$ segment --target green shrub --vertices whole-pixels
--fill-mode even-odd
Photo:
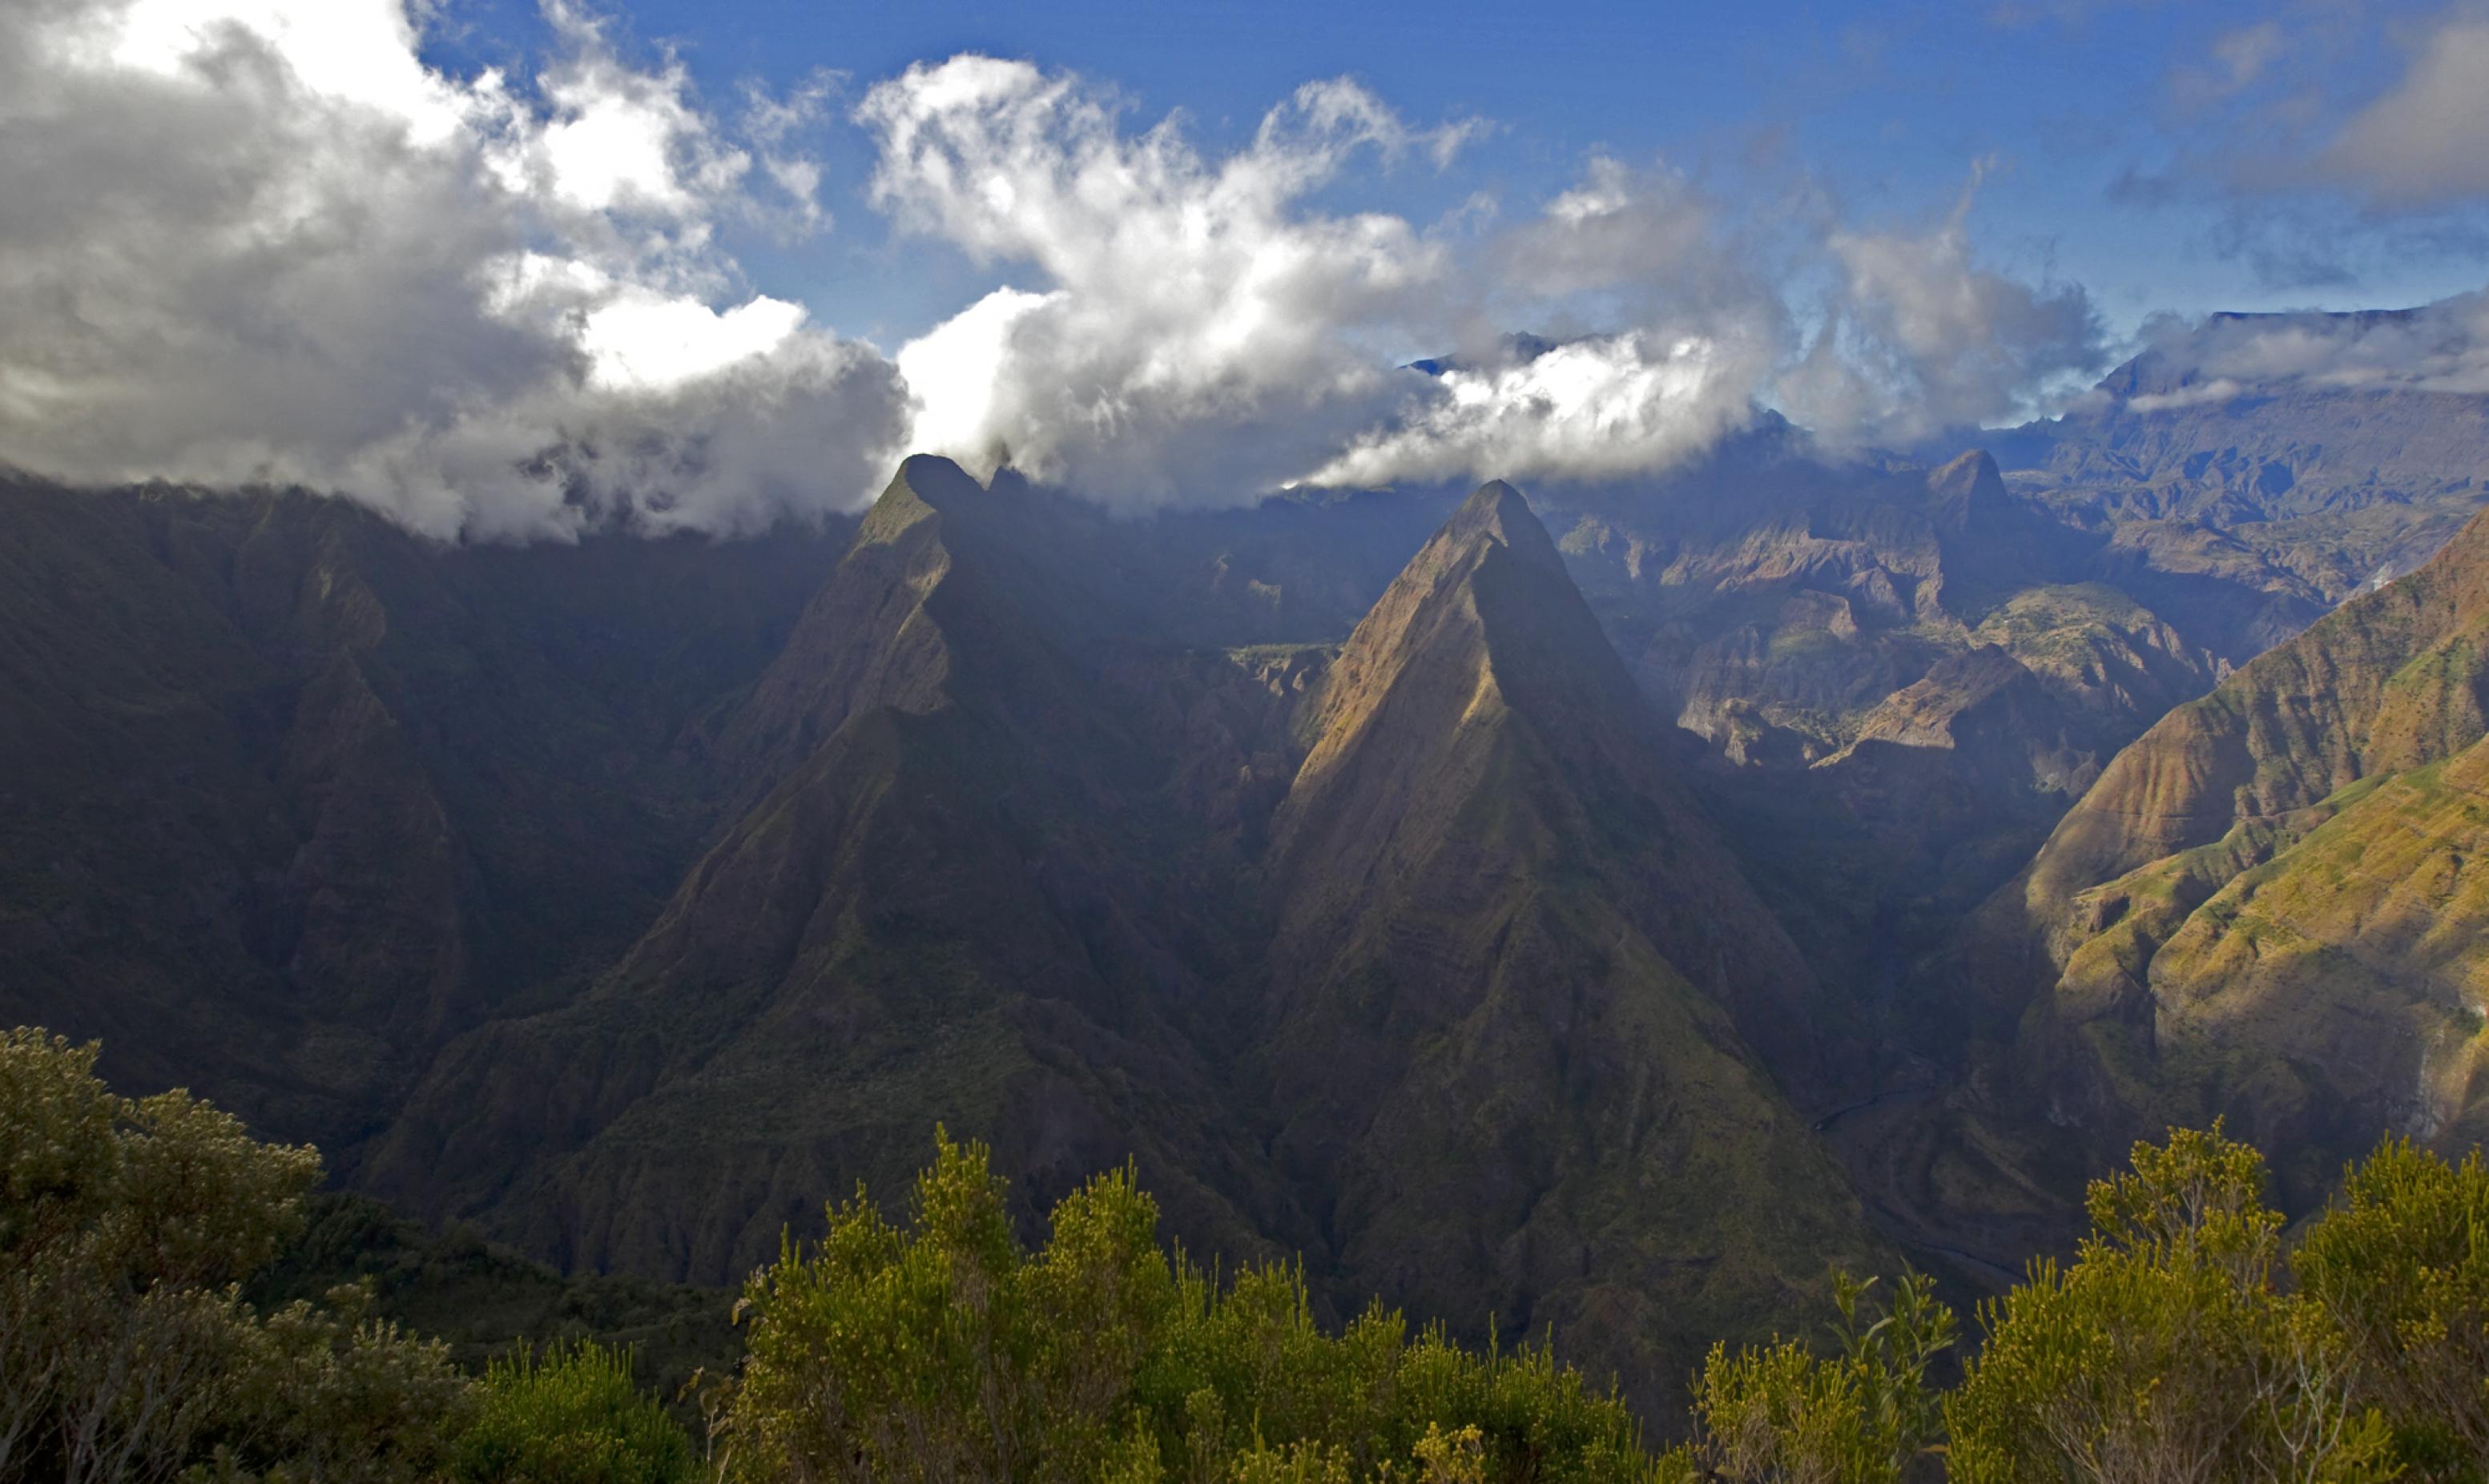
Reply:
[[[635,1385],[631,1352],[591,1342],[552,1346],[540,1359],[529,1353],[492,1362],[483,1380],[477,1413],[454,1449],[452,1476],[466,1484],[678,1484],[695,1476],[698,1463],[692,1440],[656,1398]]]
[[[320,1177],[316,1152],[254,1142],[236,1120],[179,1090],[135,1101],[113,1096],[93,1073],[97,1051],[24,1027],[0,1035],[0,1481],[111,1481],[171,1478],[187,1470],[224,1479],[280,1475],[346,1484],[420,1479],[433,1472],[469,1389],[441,1350],[362,1319],[363,1292],[341,1289],[324,1305],[297,1302],[263,1316],[239,1298],[238,1281],[267,1263],[298,1222],[300,1197]]]
[[[1950,1433],[1949,1476],[1965,1484],[2015,1484],[2027,1479],[2142,1480],[2295,1479],[2338,1484],[2392,1478],[2400,1471],[2384,1416],[2356,1400],[2341,1341],[2315,1306],[2275,1290],[2281,1218],[2263,1204],[2264,1161],[2254,1150],[2222,1137],[2217,1125],[2210,1132],[2173,1130],[2166,1146],[2136,1145],[2131,1173],[2093,1184],[2088,1205],[2094,1228],[2071,1266],[2037,1262],[2027,1282],[1982,1310],[1988,1341],[1944,1408]]]
[[[935,1164],[919,1177],[907,1226],[889,1224],[863,1193],[830,1213],[830,1233],[814,1252],[786,1247],[779,1262],[755,1275],[743,1299],[752,1328],[745,1369],[724,1422],[730,1461],[737,1475],[755,1479],[1342,1479],[1612,1480],[1653,1476],[1632,1414],[1613,1393],[1593,1390],[1541,1347],[1475,1355],[1378,1306],[1333,1335],[1316,1324],[1302,1273],[1289,1267],[1248,1267],[1226,1285],[1159,1248],[1156,1209],[1128,1169],[1100,1177],[1056,1206],[1046,1245],[1030,1255],[1016,1245],[985,1150],[937,1137]]]
[[[2489,1473],[2489,1171],[2476,1148],[2457,1167],[2404,1141],[2389,1141],[2348,1174],[2336,1205],[2311,1226],[2291,1263],[2303,1296],[2320,1309],[2347,1351],[2354,1384],[2362,1402],[2379,1407],[2392,1420],[2398,1450],[2418,1474],[2432,1479],[2480,1480]]]
[[[1927,1384],[1928,1367],[1954,1342],[1956,1324],[1953,1312],[1935,1299],[1931,1280],[1912,1272],[1896,1284],[1891,1302],[1877,1314],[1866,1303],[1874,1284],[1840,1275],[1836,1283],[1839,1350],[1820,1358],[1794,1341],[1733,1353],[1715,1345],[1697,1383],[1694,1402],[1695,1439],[1672,1458],[1686,1476],[1757,1484],[1797,1479],[1831,1484],[1898,1484],[1940,1433],[1940,1398]]]

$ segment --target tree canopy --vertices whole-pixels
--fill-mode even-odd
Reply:
[[[1822,1335],[1709,1353],[1678,1445],[1658,1452],[1619,1395],[1559,1360],[1555,1338],[1473,1349],[1377,1304],[1337,1329],[1322,1324],[1300,1268],[1264,1263],[1222,1273],[1160,1243],[1158,1210],[1130,1166],[1099,1175],[1054,1207],[1042,1242],[1023,1244],[983,1147],[942,1134],[897,1220],[864,1189],[827,1209],[819,1241],[787,1240],[735,1301],[741,1358],[670,1404],[641,1387],[630,1349],[578,1338],[513,1349],[468,1375],[442,1346],[373,1316],[368,1285],[261,1309],[241,1286],[294,1240],[322,1167],[314,1151],[257,1142],[231,1117],[182,1092],[123,1099],[95,1077],[96,1050],[22,1028],[0,1037],[0,1483],[181,1480],[195,1484],[643,1484],[982,1479],[1042,1481],[1732,1481],[1736,1484],[1892,1484],[1945,1476],[1966,1481],[2489,1481],[2489,1169],[2390,1139],[2347,1172],[2337,1199],[2290,1237],[2267,1198],[2263,1157],[2215,1126],[2134,1147],[2131,1168],[2091,1187],[2089,1238],[1979,1310],[1975,1354],[1926,1276],[1835,1280],[1836,1312]]]

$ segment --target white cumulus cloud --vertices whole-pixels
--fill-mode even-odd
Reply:
[[[1970,198],[1926,238],[1817,233],[1799,255],[1836,271],[1842,336],[1804,358],[1779,282],[1712,202],[1677,172],[1597,157],[1537,211],[1502,223],[1489,205],[1436,225],[1333,207],[1356,162],[1450,158],[1467,130],[1415,128],[1348,80],[1309,84],[1272,111],[1250,140],[1221,157],[1204,157],[1177,117],[1133,131],[1112,93],[1027,63],[970,55],[913,69],[870,90],[857,114],[880,147],[872,196],[902,231],[949,243],[1008,281],[898,353],[917,408],[911,442],[986,471],[1004,463],[1120,503],[1244,499],[1292,481],[1367,484],[1492,476],[1607,479],[1658,471],[1704,447],[1790,386],[1845,440],[1900,435],[2024,411],[2048,381],[2097,362],[2099,334],[2079,290],[2031,287],[1974,263],[1964,224]],[[1390,351],[1454,354],[1433,378],[1390,370]],[[1559,331],[1546,355],[1516,355],[1504,331]]]
[[[881,149],[871,195],[902,230],[945,240],[1030,284],[1003,286],[898,354],[920,406],[914,442],[987,470],[1006,459],[1037,478],[1065,480],[1110,501],[1250,498],[1316,464],[1398,384],[1380,349],[1409,318],[1430,313],[1452,270],[1448,252],[1402,218],[1379,213],[1328,214],[1303,205],[1359,154],[1443,156],[1458,133],[1413,130],[1353,82],[1309,83],[1268,115],[1250,143],[1220,160],[1204,159],[1172,119],[1138,134],[1125,132],[1114,100],[1074,78],[1019,62],[965,55],[909,71],[870,90],[858,113]]]
[[[1575,179],[1509,214],[1487,195],[1432,223],[1356,204],[1375,171],[1448,169],[1477,125],[1414,126],[1351,79],[1304,84],[1230,149],[1204,150],[1181,115],[1140,125],[1109,88],[1028,63],[972,55],[914,66],[867,89],[851,117],[874,149],[865,196],[901,237],[950,245],[990,285],[890,357],[820,328],[795,295],[753,287],[719,243],[723,227],[758,224],[788,241],[824,226],[821,167],[797,146],[835,87],[827,72],[782,98],[746,94],[730,121],[707,109],[674,58],[634,63],[578,0],[543,0],[553,54],[528,76],[452,75],[424,64],[413,0],[16,0],[0,23],[0,464],[75,482],[296,486],[346,496],[442,537],[564,536],[600,522],[730,532],[863,500],[911,448],[1022,471],[1125,507],[1247,500],[1293,482],[1374,484],[1474,478],[1615,479],[1661,471],[1774,405],[1852,442],[2019,414],[2099,348],[2082,294],[2001,275],[1974,258],[1961,203],[1930,233],[1845,230],[1804,211],[1756,222],[1665,164],[1591,157]],[[1799,330],[1790,283],[1830,292]],[[1432,377],[1399,367],[1416,355],[1449,356]]]
[[[1489,472],[1517,479],[1605,480],[1659,471],[1695,454],[1752,417],[1754,391],[1770,357],[1770,346],[1700,336],[1629,333],[1565,342],[1530,357],[1481,365],[1458,362],[1442,371],[1440,388],[1414,398],[1395,419],[1367,433],[1310,477],[1321,485],[1361,485],[1486,477]]]
[[[1841,284],[1806,357],[1782,382],[1783,400],[1792,416],[1838,441],[1908,442],[1951,428],[2021,420],[2046,411],[2051,397],[2072,393],[2102,359],[2104,336],[2088,296],[2076,285],[2034,283],[1983,268],[1974,260],[1966,225],[1984,164],[1944,220],[1928,232],[1834,230],[1825,242]]]
[[[895,370],[872,351],[811,327],[799,305],[737,291],[734,268],[713,246],[714,223],[738,202],[752,158],[698,108],[678,67],[636,71],[612,53],[595,20],[562,2],[548,5],[559,53],[529,89],[495,73],[451,78],[420,62],[415,24],[400,0],[21,0],[0,15],[0,463],[74,482],[297,485],[356,499],[441,537],[562,535],[608,517],[647,528],[736,529],[861,499],[901,443],[904,405]]]

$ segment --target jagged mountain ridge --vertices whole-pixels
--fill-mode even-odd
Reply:
[[[1930,468],[1893,459],[1836,459],[1788,425],[1767,419],[1701,461],[1650,484],[1553,492],[1544,499],[1569,567],[1660,714],[1706,740],[1715,763],[1699,785],[1753,877],[1823,977],[1886,1018],[1912,1013],[1899,1003],[1907,963],[2011,874],[2113,753],[2169,706],[2209,689],[2232,659],[2225,624],[2172,621],[2121,587],[2107,539],[2056,523],[2009,486],[1992,457],[1976,450]],[[1891,1026],[1875,1034],[1897,1045],[1913,1032]]]
[[[1181,1021],[1221,976],[1219,932],[1167,899],[1187,893],[1241,899],[1233,854],[1180,828],[1188,800],[1163,794],[1163,771],[1097,655],[1082,646],[1038,553],[1017,540],[1022,514],[942,460],[910,459],[815,600],[787,652],[819,686],[799,692],[784,670],[767,674],[723,734],[801,743],[685,880],[648,933],[586,996],[533,1020],[487,1027],[452,1049],[417,1095],[375,1168],[378,1187],[432,1213],[474,1212],[564,1259],[728,1279],[775,1249],[780,1229],[860,1179],[901,1189],[936,1121],[991,1139],[1034,1210],[1132,1152],[1168,1194],[1172,1225],[1204,1247],[1254,1252],[1262,1230],[1294,1231],[1275,1194],[1243,1217],[1203,1178],[1246,1156],[1228,1144],[1246,1135]],[[831,637],[836,664],[805,644],[814,621],[861,611],[888,620]],[[1242,669],[1216,659],[1203,689],[1258,690]],[[577,1048],[594,1048],[576,1074],[558,1074]]]
[[[1758,882],[1823,974],[1908,1016],[1909,963],[1944,941],[1954,922],[2010,877],[2113,756],[2156,720],[2358,591],[2422,561],[2489,498],[2489,398],[2309,384],[2190,387],[2179,368],[2193,353],[2183,345],[2149,353],[2104,379],[2090,410],[2003,434],[1975,434],[1918,464],[1888,456],[1835,456],[1770,415],[1688,466],[1641,484],[1544,491],[1541,499],[1572,570],[1645,689],[1670,717],[1705,738],[1721,764],[1704,787]]]
[[[992,1136],[1032,1205],[1132,1152],[1196,1249],[1308,1252],[1332,1302],[1389,1291],[1465,1325],[1556,1323],[1645,1384],[1683,1373],[1674,1335],[1754,1331],[1803,1293],[1824,1254],[1882,1261],[1824,1145],[1844,1153],[1878,1224],[1931,1261],[2017,1263],[2064,1193],[2003,1125],[1917,1120],[1984,1105],[1947,1081],[1984,1012],[1906,961],[2033,847],[2134,729],[2214,682],[2283,606],[2247,534],[2202,521],[2081,519],[1990,458],[1841,463],[1770,429],[1649,489],[1540,492],[1536,514],[1500,492],[1445,529],[1445,493],[1293,499],[1244,511],[1127,522],[1004,475],[991,489],[919,460],[851,545],[591,542],[580,551],[430,548],[316,500],[233,506],[183,496],[36,494],[10,586],[21,642],[0,675],[27,800],[0,893],[0,988],[20,1015],[122,1042],[127,1082],[192,1082],[432,1215],[465,1214],[567,1261],[725,1275],[861,1172],[886,1192],[921,1161],[927,1122]],[[2463,850],[2451,760],[2376,786],[2381,833]],[[1674,729],[1682,688],[1652,683],[1654,652],[1710,688],[1708,743]],[[1961,1183],[2024,1205],[1987,1234],[1948,1227]],[[1303,1067],[1357,1066],[1345,1091]]]
[[[372,1187],[434,1216],[461,1215],[568,1262],[722,1278],[743,1270],[856,1179],[899,1189],[935,1121],[987,1138],[1033,1209],[1129,1153],[1166,1201],[1171,1228],[1202,1251],[1303,1251],[1343,1307],[1374,1293],[1449,1312],[1468,1329],[1578,1327],[1582,1353],[1665,1397],[1718,1327],[1760,1331],[1820,1279],[1826,1260],[1871,1251],[1865,1220],[1781,1088],[1830,1096],[1810,1016],[1827,1010],[1807,968],[1668,773],[1664,740],[1533,516],[1507,486],[1475,496],[1415,558],[1330,665],[1138,647],[1082,600],[1075,560],[1041,542],[1026,492],[983,490],[941,460],[906,465],[794,632],[788,672],[765,674],[718,735],[760,759],[793,757],[698,864],[644,938],[588,991],[540,1016],[492,1023],[448,1049],[369,1162]],[[1422,1001],[1336,1021],[1343,985],[1396,975]],[[1429,1152],[1445,1105],[1509,1081],[1460,1116],[1474,1160]],[[1424,948],[1411,934],[1476,892],[1459,930]],[[1568,1064],[1574,1095],[1544,1103],[1537,1072]],[[810,646],[851,616],[838,656]],[[1468,1049],[1437,1043],[1447,1014]],[[1443,706],[1493,709],[1472,727]]]
[[[2160,723],[2119,756],[1980,924],[1988,937],[2026,942],[2042,990],[2022,1018],[2014,1089],[2044,1115],[2083,1126],[2108,1147],[2140,1128],[2222,1115],[2275,1151],[2287,1196],[2304,1206],[2385,1130],[2467,1143],[2481,1134],[2478,1031],[2489,972],[2479,954],[2478,886],[2467,868],[2489,832],[2480,787],[2489,725],[2489,521],[2478,517],[2419,571],[2352,602]]]
[[[2123,545],[2177,567],[2186,549],[2274,594],[2279,623],[2309,604],[2327,606],[2417,568],[2489,499],[2489,396],[2276,374],[2240,379],[2203,368],[2223,340],[2262,332],[2294,333],[2312,343],[2412,323],[2412,313],[2371,311],[2340,314],[2214,315],[2189,333],[2155,346],[2103,377],[2089,404],[2053,422],[2035,424],[1988,440],[2007,463],[2016,485],[2067,522],[2124,532]]]

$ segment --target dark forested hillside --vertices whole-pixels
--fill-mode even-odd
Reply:
[[[1764,1327],[1837,1257],[1873,1249],[1862,1216],[1788,1099],[1835,1096],[1822,991],[1670,775],[1680,767],[1517,492],[1491,485],[1457,511],[1340,650],[1262,645],[1208,653],[1146,642],[1090,565],[1114,533],[1039,492],[984,490],[943,461],[913,459],[882,498],[773,668],[720,732],[756,761],[744,807],[628,955],[564,1006],[477,1029],[445,1051],[371,1156],[371,1186],[432,1216],[464,1215],[564,1260],[725,1281],[767,1255],[826,1187],[900,1182],[933,1122],[986,1131],[1025,1200],[1044,1203],[1130,1154],[1163,1195],[1172,1228],[1198,1251],[1304,1250],[1324,1293],[1461,1299],[1464,1327],[1522,1332],[1559,1319],[1644,1388],[1680,1376],[1711,1328]]]
[[[709,830],[715,782],[697,742],[704,712],[747,685],[775,653],[844,531],[791,531],[765,545],[604,537],[577,546],[439,548],[344,503],[299,495],[214,500],[179,493],[81,494],[18,482],[0,494],[0,999],[14,1015],[109,1041],[117,1073],[141,1084],[190,1083],[215,1092],[269,1133],[348,1149],[384,1119],[432,1050],[477,1021],[602,965],[640,932]]]
[[[429,1223],[459,1221],[564,1269],[729,1284],[816,1225],[824,1193],[902,1188],[936,1123],[987,1143],[1023,1229],[1100,1171],[1133,1160],[1187,1251],[1240,1260],[1301,1252],[1312,1300],[1345,1314],[1374,1295],[1443,1316],[1460,1337],[1538,1332],[1666,1412],[1712,1338],[1761,1339],[1823,1304],[1828,1271],[1912,1259],[1967,1294],[2074,1235],[2079,1180],[2161,1125],[2223,1115],[2270,1146],[2294,1213],[2388,1127],[2451,1146],[2475,1136],[2480,1013],[2471,922],[2478,534],[2291,638],[2348,590],[2320,545],[2394,566],[2477,498],[2461,422],[2378,442],[2413,406],[2345,411],[2374,437],[2274,452],[2274,408],[2162,406],[2147,365],[2103,387],[2123,402],[1933,464],[1835,457],[1772,420],[1646,486],[1295,496],[1241,510],[1119,518],[1066,493],[915,457],[859,522],[726,543],[603,532],[570,546],[441,546],[312,496],[7,488],[0,519],[0,1015],[102,1041],[117,1082],[209,1093],[269,1136],[319,1142],[342,1183]],[[2236,455],[2190,461],[2223,426]]]

